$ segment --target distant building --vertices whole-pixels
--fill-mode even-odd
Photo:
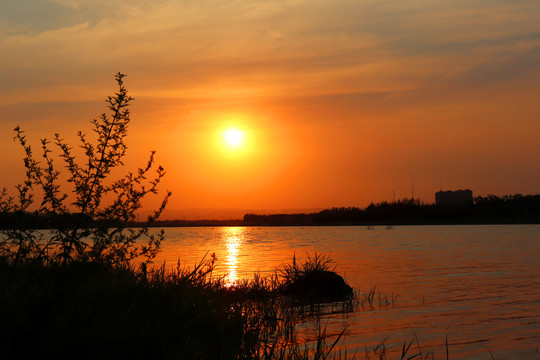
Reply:
[[[465,203],[472,203],[473,199],[473,194],[471,189],[465,189],[467,190],[445,191],[440,191],[435,194],[436,204],[437,205],[462,204]]]

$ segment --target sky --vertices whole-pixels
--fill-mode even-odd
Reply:
[[[215,209],[215,218],[234,210],[270,211],[353,206],[413,197],[431,203],[437,190],[473,189],[474,195],[540,194],[540,2],[536,0],[391,0],[224,0],[5,0],[0,3],[0,157],[1,185],[10,188],[24,179],[23,151],[13,140],[13,127],[20,125],[36,149],[41,138],[51,138],[57,133],[77,147],[76,131],[92,133],[90,121],[106,111],[104,99],[115,91],[114,73],[126,73],[126,88],[133,97],[125,171],[144,165],[151,150],[156,150],[156,159],[168,172],[160,187],[173,192],[165,218],[183,215],[198,217],[203,209]],[[233,128],[243,132],[241,145],[233,146],[225,142],[223,132]],[[145,202],[148,209],[159,203],[159,196]]]

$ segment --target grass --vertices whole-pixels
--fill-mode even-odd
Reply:
[[[398,295],[390,294],[381,294],[380,289],[379,291],[375,285],[367,292],[363,292],[357,291],[356,296],[354,297],[356,304],[356,310],[373,310],[378,307],[379,308],[394,308],[397,303]]]
[[[277,277],[280,281],[277,289],[284,294],[310,301],[330,300],[344,300],[353,297],[353,289],[335,271],[335,267],[332,267],[332,259],[327,255],[315,253],[313,257],[307,254],[307,260],[303,262],[296,262],[296,256],[293,256],[292,264],[284,264],[278,271]]]
[[[329,341],[324,327],[320,328],[314,343],[309,346],[297,340],[297,325],[302,318],[313,315],[305,310],[311,303],[299,302],[284,294],[284,283],[290,284],[294,279],[277,277],[278,271],[270,278],[257,275],[232,287],[227,285],[223,278],[213,275],[215,257],[209,256],[192,269],[180,267],[167,271],[164,266],[153,270],[115,267],[94,263],[76,262],[64,265],[22,264],[16,265],[0,260],[0,327],[2,331],[0,346],[3,358],[10,359],[75,357],[81,359],[99,358],[208,359],[328,359],[343,334],[339,334],[333,341]],[[303,263],[301,269],[319,269],[321,257],[315,256],[315,266]]]
[[[241,306],[222,297],[212,296],[218,284],[201,280],[193,281],[179,273],[164,275],[159,272],[147,279],[142,278],[140,273],[128,268],[112,268],[94,264],[79,263],[63,266],[28,265],[13,267],[2,263],[1,280],[3,292],[0,296],[0,308],[6,309],[0,321],[4,333],[0,340],[0,347],[5,358],[68,358],[76,354],[76,358],[154,358],[207,359],[232,358],[240,349],[245,322]]]
[[[416,333],[413,328],[414,337],[408,342],[403,343],[400,351],[395,359],[404,360],[436,360],[435,356],[432,351],[424,352]],[[365,349],[364,360],[389,360],[388,349],[386,342],[387,338],[386,338],[370,350]],[[446,348],[446,360],[449,360],[449,353],[448,340],[446,336],[445,346]]]

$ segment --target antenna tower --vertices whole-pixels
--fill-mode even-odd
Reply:
[[[412,177],[411,185],[412,183],[412,199],[414,202],[414,175],[412,175],[411,179]]]

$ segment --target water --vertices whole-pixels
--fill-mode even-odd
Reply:
[[[401,345],[417,336],[424,354],[432,350],[436,359],[446,359],[445,339],[447,335],[451,359],[491,359],[490,350],[495,359],[539,359],[540,329],[540,225],[496,225],[492,226],[428,226],[376,227],[369,229],[365,227],[254,227],[166,228],[166,238],[157,262],[173,266],[179,258],[183,264],[191,267],[207,254],[215,253],[217,260],[216,274],[226,274],[230,283],[249,276],[256,272],[268,272],[285,263],[290,263],[294,254],[300,259],[315,252],[330,253],[335,262],[336,270],[354,287],[366,292],[375,287],[382,296],[397,296],[396,306],[380,306],[346,315],[328,315],[324,320],[335,332],[347,326],[346,337],[341,344],[351,354],[356,349],[363,353],[365,347],[371,348],[386,338],[385,344],[391,353],[401,351]]]

